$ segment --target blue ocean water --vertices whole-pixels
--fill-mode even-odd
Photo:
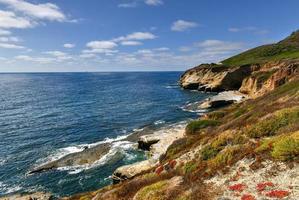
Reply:
[[[94,190],[111,183],[110,176],[117,167],[144,159],[144,153],[133,148],[131,144],[116,144],[114,150],[118,152],[113,156],[107,157],[98,164],[87,168],[77,169],[66,168],[32,175],[28,175],[28,171],[41,164],[58,158],[66,154],[82,150],[82,146],[104,141],[109,141],[129,134],[148,126],[164,127],[174,125],[178,122],[197,117],[196,113],[184,111],[182,107],[188,103],[199,101],[207,97],[207,94],[182,90],[176,85],[181,72],[135,72],[133,73],[52,73],[0,74],[0,197],[9,193],[24,192],[47,191],[59,196],[65,196],[81,192]]]

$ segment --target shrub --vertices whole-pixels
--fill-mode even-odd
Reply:
[[[273,198],[283,198],[289,195],[289,192],[288,191],[280,190],[274,190],[272,191],[271,191],[267,193],[266,192],[266,196]]]
[[[239,183],[241,184],[237,184],[229,186],[229,190],[233,191],[242,192],[247,186],[245,184]]]
[[[297,158],[298,160],[299,152],[299,140],[297,140],[291,137],[285,137],[273,144],[273,150],[271,154],[275,159],[286,161],[287,160],[293,160]]]
[[[269,139],[264,139],[261,144],[261,145],[254,151],[258,153],[267,151],[271,152],[271,156],[276,159],[284,161],[290,160],[294,160],[298,158],[299,152],[299,131],[296,132],[291,134],[290,134],[273,137]]]
[[[139,191],[138,192],[134,199],[139,200],[160,200],[161,194],[162,196],[163,191],[167,186],[167,181],[161,181],[156,183],[155,183],[151,185],[147,186],[143,188]]]
[[[184,167],[184,172],[187,173],[191,173],[196,170],[198,165],[197,164],[196,162],[192,161],[187,163],[186,163]]]
[[[222,118],[226,115],[226,112],[224,111],[215,111],[207,114],[208,118],[214,120],[218,120]]]
[[[294,107],[296,108],[287,109],[283,109],[275,113],[271,118],[267,119],[264,120],[255,124],[245,131],[247,135],[253,138],[258,138],[266,136],[270,136],[275,135],[278,131],[278,130],[291,124],[294,123],[298,122],[299,118],[299,107]]]
[[[218,168],[223,167],[232,163],[234,156],[240,149],[239,147],[229,147],[222,151],[223,152],[218,153],[216,157],[210,160],[209,159],[208,165],[213,169],[220,169]]]
[[[215,157],[218,154],[219,150],[214,147],[210,145],[205,146],[201,151],[202,159],[203,160],[208,160]]]
[[[195,120],[197,121],[193,121],[188,124],[186,128],[186,134],[192,135],[197,133],[200,130],[208,127],[215,126],[219,125],[219,122],[215,120]]]

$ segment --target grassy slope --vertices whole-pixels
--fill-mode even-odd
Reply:
[[[138,193],[136,200],[147,200],[151,199],[162,200],[175,199],[180,200],[203,199],[213,199],[216,191],[211,191],[210,187],[203,183],[203,179],[208,179],[219,171],[225,172],[231,166],[239,160],[245,157],[254,158],[257,160],[255,167],[260,167],[259,162],[266,159],[293,162],[298,162],[299,154],[299,80],[294,80],[261,97],[238,104],[210,113],[202,119],[197,120],[205,120],[204,123],[192,123],[187,129],[187,137],[178,141],[169,148],[166,155],[160,162],[164,164],[177,158],[183,153],[202,145],[202,148],[193,160],[183,164],[179,162],[177,170],[171,170],[161,173],[154,172],[155,169],[136,177],[133,179],[120,184],[107,187],[95,192],[72,197],[73,200],[89,200],[98,194],[98,199],[112,200],[121,199],[131,199]],[[175,176],[184,176],[184,182],[180,187],[169,191],[165,185],[165,181]],[[212,121],[217,121],[217,123],[206,123]]]
[[[264,45],[247,51],[222,61],[223,64],[229,66],[235,66],[249,64],[264,63],[270,61],[274,61],[284,59],[294,59],[299,58],[299,31],[297,31],[293,33],[288,37],[280,42],[276,43],[277,44]]]

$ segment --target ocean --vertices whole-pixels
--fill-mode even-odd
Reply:
[[[52,193],[56,196],[67,196],[77,193],[95,190],[112,183],[110,176],[117,167],[145,159],[145,153],[135,148],[134,144],[124,141],[126,136],[145,129],[150,133],[159,130],[174,128],[191,119],[195,118],[204,111],[198,111],[189,109],[193,102],[201,101],[211,95],[193,91],[185,91],[180,88],[177,83],[182,72],[120,72],[118,73],[46,73],[0,74],[0,196],[13,193],[43,191]],[[93,165],[77,167],[66,167],[46,172],[31,175],[27,174],[33,168],[71,153],[82,151],[87,146],[91,146],[104,142],[108,142],[113,144],[110,152]]]

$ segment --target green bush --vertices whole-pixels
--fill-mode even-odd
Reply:
[[[186,163],[184,167],[184,172],[187,173],[191,173],[197,169],[198,165],[196,162],[192,161],[187,163]]]
[[[299,140],[297,140],[291,137],[286,137],[281,140],[277,141],[273,146],[273,150],[271,154],[273,158],[284,161],[290,160],[294,160],[299,159]]]
[[[299,118],[299,107],[295,107],[295,108],[288,109],[284,109],[277,112],[271,118],[267,119],[264,120],[255,124],[248,129],[246,130],[246,134],[250,137],[254,138],[258,138],[266,136],[270,136],[274,135],[282,128],[294,123],[298,122]]]
[[[198,133],[199,130],[203,129],[208,127],[215,126],[219,125],[219,122],[215,120],[195,120],[197,121],[193,121],[188,124],[186,128],[186,134],[191,135]]]
[[[237,147],[229,147],[219,153],[218,153],[216,157],[208,161],[209,168],[210,167],[214,169],[218,169],[227,165],[231,164],[232,160],[233,162],[234,155],[240,151],[240,147],[239,146]]]
[[[216,148],[209,145],[208,145],[202,149],[201,152],[201,157],[202,155],[201,159],[204,160],[208,160],[215,157],[218,153],[220,151]]]
[[[207,115],[209,119],[216,120],[222,119],[226,114],[226,112],[224,111],[215,111],[213,112],[207,114]]]
[[[139,190],[134,199],[139,200],[159,200],[161,199],[161,195],[163,195],[163,191],[167,188],[168,182],[166,181],[162,181],[158,182],[148,186],[146,186],[140,190]]]

